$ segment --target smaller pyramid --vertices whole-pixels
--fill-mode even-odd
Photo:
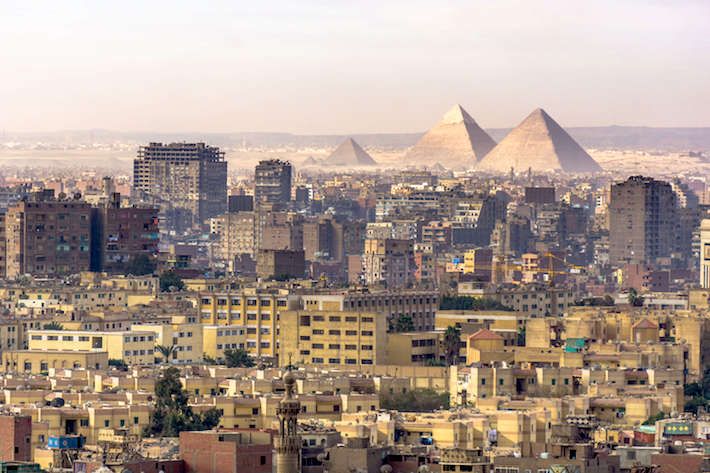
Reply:
[[[321,161],[316,159],[312,156],[309,156],[302,162],[301,166],[305,167],[310,166],[315,166],[320,165]]]
[[[460,167],[470,168],[483,158],[497,144],[460,105],[456,105],[444,115],[441,121],[428,131],[422,137],[406,154],[404,159],[407,164],[417,164],[430,165],[437,162],[449,168]]]
[[[543,109],[538,108],[529,115],[502,140],[478,165],[478,169],[508,173],[511,169],[522,172],[530,170],[538,172],[561,171],[571,173],[582,173],[597,172],[603,170],[597,162],[553,119]]]
[[[358,143],[351,138],[348,138],[337,147],[321,164],[325,166],[373,166],[378,164]]]

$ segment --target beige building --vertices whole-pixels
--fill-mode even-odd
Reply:
[[[109,359],[121,360],[130,365],[154,365],[154,348],[156,344],[154,331],[120,331],[110,332],[88,331],[52,330],[29,330],[28,335],[28,346],[30,350],[50,350],[107,351]]]
[[[284,310],[295,310],[300,307],[298,297],[290,294],[288,290],[247,288],[240,291],[228,292],[200,292],[197,297],[201,323],[208,325],[246,327],[246,349],[251,355],[259,357],[277,357],[277,335],[278,319]]]
[[[330,365],[373,365],[385,362],[387,345],[386,319],[376,312],[339,311],[332,309],[321,310],[317,308],[307,308],[302,310],[281,313],[279,341],[279,364],[284,367],[291,362],[295,364]]]
[[[2,365],[5,372],[21,372],[39,374],[47,371],[52,368],[95,369],[108,369],[108,351],[84,350],[49,350],[31,349],[29,350],[7,350],[2,352]]]
[[[380,285],[390,288],[403,288],[414,282],[415,265],[414,258],[413,240],[387,239],[366,239],[363,260],[364,282],[369,285]]]
[[[207,325],[203,327],[203,349],[204,355],[218,361],[224,360],[224,351],[240,349],[246,350],[247,336],[247,331],[245,326],[233,326]]]
[[[231,264],[236,256],[244,254],[250,254],[253,258],[256,254],[255,237],[255,226],[256,220],[254,212],[229,212],[210,219],[210,232],[218,238],[214,258]]]
[[[201,362],[203,359],[204,348],[203,341],[203,328],[201,323],[187,322],[186,317],[174,316],[171,324],[133,324],[132,331],[141,333],[148,332],[155,334],[155,345],[174,347],[171,363],[184,363]],[[162,359],[162,354],[156,349],[154,355],[155,359]]]

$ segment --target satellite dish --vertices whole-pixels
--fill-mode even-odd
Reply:
[[[55,398],[50,401],[50,405],[53,407],[55,407],[59,408],[64,406],[65,405],[65,401],[63,398],[59,397]]]

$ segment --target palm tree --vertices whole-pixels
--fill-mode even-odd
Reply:
[[[460,334],[460,330],[454,326],[449,326],[446,330],[444,336],[445,359],[448,366],[451,366],[457,364],[460,350],[461,339]]]
[[[43,329],[48,330],[64,330],[63,325],[55,321],[53,321],[43,325]]]
[[[170,359],[173,355],[173,354],[177,352],[177,346],[173,345],[165,346],[167,345],[157,345],[154,349],[158,352],[163,356],[164,363],[170,363]]]
[[[637,291],[634,287],[629,290],[628,299],[628,303],[633,307],[639,307],[643,306],[644,301],[644,297],[643,296],[639,296]]]

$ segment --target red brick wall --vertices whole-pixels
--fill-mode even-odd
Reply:
[[[31,417],[9,416],[0,416],[0,461],[31,461],[31,444],[32,424]]]
[[[185,473],[272,473],[272,444],[241,445],[228,440],[219,441],[220,433],[181,432],[180,437],[180,454],[185,464]]]

